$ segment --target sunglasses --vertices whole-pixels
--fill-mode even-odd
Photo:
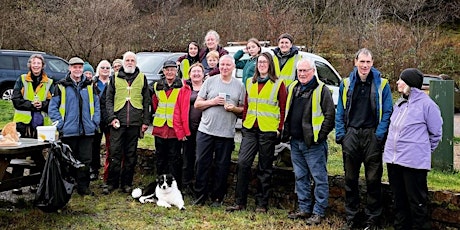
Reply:
[[[99,67],[102,69],[110,69],[112,67]]]

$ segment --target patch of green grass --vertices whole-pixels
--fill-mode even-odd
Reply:
[[[269,209],[268,214],[259,214],[254,212],[253,201],[246,211],[231,213],[225,212],[226,203],[221,207],[214,208],[207,205],[203,206],[194,206],[190,205],[192,201],[190,197],[185,197],[186,211],[181,211],[174,207],[169,209],[159,207],[155,204],[142,204],[131,198],[130,194],[126,194],[115,191],[108,195],[102,195],[100,187],[101,181],[91,182],[91,187],[96,194],[94,197],[88,196],[84,197],[74,194],[65,208],[60,213],[44,213],[35,208],[29,203],[30,207],[9,209],[0,207],[0,229],[118,229],[303,229],[307,228],[305,221],[295,221],[287,218],[288,210],[273,208]],[[332,214],[327,216],[327,222],[321,225],[307,229],[338,229],[344,223],[342,218]],[[137,184],[146,184],[152,180],[151,176],[142,177],[138,171],[135,179]]]
[[[0,111],[2,111],[0,114],[0,129],[4,127],[7,123],[13,121],[14,111],[12,101],[0,100]]]

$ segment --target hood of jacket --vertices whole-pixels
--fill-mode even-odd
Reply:
[[[299,48],[297,46],[293,46],[289,49],[291,50],[286,54],[282,54],[280,49],[281,48],[277,47],[274,49],[273,50],[274,54],[279,58],[289,58],[295,55],[299,52]]]

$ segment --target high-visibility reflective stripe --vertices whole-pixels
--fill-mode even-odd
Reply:
[[[383,110],[382,112],[382,107],[383,97],[382,99],[383,91],[384,87],[388,84],[388,80],[383,78],[381,78],[381,83],[378,89],[379,107],[379,122],[380,120],[381,122]],[[343,78],[343,92],[341,96],[343,104],[344,109],[348,108],[347,107],[347,102],[348,96],[347,98],[348,89],[349,91],[350,82],[349,78],[345,78],[344,80]]]
[[[324,121],[324,116],[321,109],[321,98],[322,90],[325,84],[321,81],[317,79],[319,85],[314,90],[312,94],[311,107],[312,105],[312,125],[314,137],[314,141],[317,142],[318,140],[319,132],[321,129],[322,122]],[[287,116],[293,99],[293,92],[295,87],[298,82],[299,81],[295,80],[289,85],[288,90],[288,94],[286,107],[285,120]]]
[[[123,108],[128,101],[134,108],[139,109],[143,109],[143,101],[142,90],[144,86],[144,74],[140,72],[129,86],[128,82],[124,79],[119,77],[117,73],[114,78],[115,89],[116,89],[114,97],[114,112],[116,112]]]
[[[65,114],[66,110],[65,105],[66,107],[66,88],[63,86],[59,84],[58,86],[61,92],[61,103],[59,109],[62,119],[63,121],[65,118]],[[89,99],[90,116],[92,121],[94,114],[94,104],[93,85],[91,84],[87,86],[87,88]]]
[[[23,87],[23,99],[30,101],[33,101],[37,99],[41,101],[45,101],[48,94],[50,88],[53,82],[51,78],[50,80],[45,74],[42,79],[42,80],[34,91],[33,87],[32,82],[27,80],[27,74],[23,74],[20,76]],[[29,124],[32,119],[32,115],[31,111],[15,110],[13,121],[16,122],[20,122],[25,124]],[[42,116],[44,117],[44,121],[49,120],[49,118],[46,112],[41,112]]]
[[[273,57],[273,61],[275,69],[276,75],[285,82],[286,86],[290,85],[295,79],[296,73],[296,63],[303,57],[299,54],[296,54],[296,55],[288,59],[284,66],[282,70],[280,69],[279,60],[277,56],[275,54]]]
[[[312,98],[312,124],[314,137],[314,141],[317,142],[318,140],[319,132],[321,129],[322,122],[324,121],[324,116],[321,109],[321,98],[322,90],[324,86],[323,82],[319,81],[319,86],[313,91]]]
[[[153,123],[153,125],[157,127],[162,127],[166,122],[168,126],[169,127],[173,127],[172,117],[173,118],[175,104],[177,100],[178,94],[180,90],[179,88],[174,88],[168,97],[165,91],[161,90],[157,91],[156,89],[157,87],[157,83],[154,84],[155,95],[156,95],[158,99],[158,103],[157,108],[155,112]]]
[[[256,120],[258,121],[258,126],[260,130],[265,132],[270,131],[277,131],[280,119],[280,112],[277,95],[282,81],[278,80],[274,83],[270,80],[267,81],[259,93],[258,87],[258,83],[252,83],[251,79],[248,79],[246,86],[248,94],[248,108],[245,119],[243,122],[243,126],[246,128],[252,128]]]
[[[188,59],[183,59],[180,65],[180,69],[182,73],[182,79],[186,80],[189,79],[189,75],[188,72],[190,67],[190,63]]]

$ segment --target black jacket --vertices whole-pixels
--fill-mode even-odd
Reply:
[[[334,129],[335,123],[335,108],[331,93],[328,87],[324,84],[321,95],[321,102],[320,104],[322,112],[324,116],[324,120],[321,126],[318,136],[318,141],[315,143],[314,139],[312,123],[312,92],[315,88],[319,86],[315,81],[316,85],[310,90],[300,93],[300,96],[305,97],[306,102],[303,106],[303,108],[301,116],[303,117],[301,126],[302,128],[304,141],[309,148],[312,144],[316,144],[328,139],[327,138],[328,134]],[[291,104],[289,111],[287,111],[287,116],[284,127],[283,132],[283,136],[282,138],[285,142],[290,136],[290,127],[298,126],[298,124],[291,124],[291,120],[292,112],[294,106],[300,106],[292,104],[293,96],[291,100],[286,102]],[[295,86],[291,85],[288,87],[300,87],[300,83],[297,83]],[[296,89],[294,89],[295,94]]]

